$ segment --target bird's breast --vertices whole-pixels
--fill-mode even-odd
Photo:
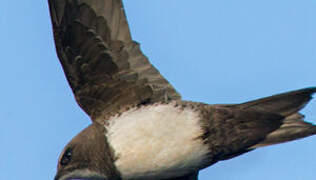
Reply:
[[[182,174],[185,174],[191,171],[199,169],[205,160],[209,150],[207,146],[200,137],[204,133],[200,125],[199,111],[193,109],[188,107],[184,108],[176,105],[176,103],[170,103],[168,104],[155,104],[129,110],[118,116],[115,116],[109,119],[109,123],[106,127],[107,130],[106,135],[108,141],[114,152],[116,159],[115,164],[124,179],[161,178],[171,177]]]

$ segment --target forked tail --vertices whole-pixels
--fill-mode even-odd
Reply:
[[[316,92],[316,87],[313,87],[290,92],[277,95],[245,103],[238,105],[241,109],[254,109],[259,111],[263,111],[271,113],[279,114],[285,117],[282,125],[278,129],[267,135],[265,139],[259,143],[249,148],[251,149],[257,148],[259,147],[281,143],[298,139],[310,136],[316,134],[316,126],[310,123],[304,121],[304,116],[298,112],[312,99],[312,95]]]

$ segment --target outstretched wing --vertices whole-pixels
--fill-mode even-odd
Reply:
[[[57,53],[64,70],[66,76],[75,96],[76,100],[80,106],[91,118],[94,122],[101,115],[107,117],[121,112],[132,106],[149,103],[181,99],[180,95],[176,91],[149,62],[147,58],[143,55],[138,44],[132,40],[121,0],[49,0],[50,10]]]

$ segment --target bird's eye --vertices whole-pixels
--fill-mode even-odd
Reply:
[[[60,164],[63,166],[67,165],[71,160],[72,158],[72,149],[70,148],[68,148],[64,153],[60,161]]]

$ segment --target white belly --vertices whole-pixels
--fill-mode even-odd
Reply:
[[[118,158],[114,163],[124,179],[151,179],[171,177],[175,175],[185,174],[193,170],[197,170],[205,160],[206,156],[209,151],[208,148],[199,137],[201,136],[203,132],[200,126],[200,122],[199,113],[188,108],[175,107],[175,104],[158,104],[130,110],[116,117],[111,118],[107,127],[107,138],[110,145],[113,149],[116,157]]]

